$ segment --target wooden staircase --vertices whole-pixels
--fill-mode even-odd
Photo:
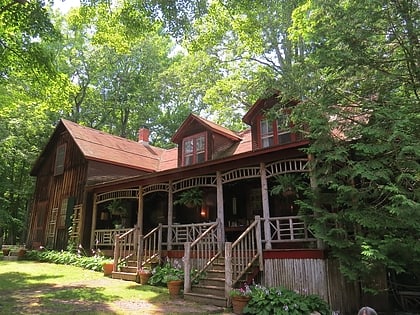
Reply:
[[[225,272],[225,261],[224,257],[218,257],[212,264],[206,272],[202,279],[199,280],[198,283],[192,283],[191,288],[191,292],[184,293],[184,299],[199,303],[213,305],[223,307],[228,307],[230,302],[225,293],[225,285],[226,281]],[[258,265],[254,264],[244,274],[239,282],[240,283],[246,282],[246,283],[250,284],[260,271]]]
[[[184,293],[184,299],[195,302],[223,307],[227,307],[228,301],[225,295],[225,268],[224,257],[218,258],[206,272],[203,278],[198,281],[198,283],[192,283],[191,288],[191,292]]]
[[[119,271],[113,271],[112,274],[112,278],[115,279],[119,279],[123,280],[139,282],[139,280],[137,270],[137,261],[135,260],[128,260],[125,266],[121,266]]]

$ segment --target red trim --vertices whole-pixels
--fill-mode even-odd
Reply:
[[[326,254],[324,250],[312,249],[300,249],[296,250],[263,250],[263,258],[266,259],[326,259]],[[175,258],[182,259],[184,252],[183,250],[171,250],[166,252],[167,258]]]
[[[326,259],[326,255],[324,251],[322,250],[311,250],[308,249],[304,250],[264,250],[263,253],[263,258],[266,259]]]

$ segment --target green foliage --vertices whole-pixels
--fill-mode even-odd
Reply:
[[[194,188],[186,190],[182,192],[177,200],[175,200],[174,205],[180,204],[181,205],[185,205],[188,207],[197,207],[202,205],[203,201],[203,192],[200,188],[196,187],[194,187]]]
[[[47,250],[45,249],[41,251],[28,251],[26,254],[26,258],[30,260],[37,260],[43,262],[55,263],[56,264],[70,265],[94,271],[102,272],[103,268],[102,266],[104,262],[109,262],[109,258],[103,256],[98,253],[92,256],[87,256],[84,252],[82,248],[79,248],[77,253],[69,251],[61,251]]]
[[[311,146],[305,151],[314,157],[311,163],[314,179],[318,187],[300,206],[302,213],[316,215],[308,221],[315,236],[322,240],[331,251],[331,255],[339,260],[342,270],[351,280],[367,277],[375,270],[392,269],[397,272],[407,271],[419,274],[420,253],[419,172],[420,143],[419,130],[420,117],[418,113],[420,77],[418,69],[419,52],[417,40],[413,40],[419,12],[417,3],[406,1],[391,4],[386,1],[377,0],[369,2],[351,1],[342,2],[330,1],[308,1],[293,12],[294,22],[291,28],[292,36],[296,41],[304,39],[307,49],[305,61],[295,65],[293,72],[301,74],[291,92],[301,96],[304,102],[299,105],[293,113],[298,125],[308,127]]]
[[[166,286],[167,282],[174,280],[183,280],[184,276],[184,272],[180,264],[176,261],[174,262],[174,266],[171,265],[169,261],[164,264],[156,267],[152,270],[152,275],[149,280],[148,283],[151,285],[162,286]]]
[[[259,285],[254,285],[250,287],[251,289],[251,298],[244,310],[245,315],[246,314],[277,315],[286,315],[293,314],[297,315],[306,314],[310,314],[314,312],[318,312],[323,315],[331,314],[331,311],[327,303],[318,296],[314,295],[302,295],[293,291],[281,287],[273,288],[269,288]]]

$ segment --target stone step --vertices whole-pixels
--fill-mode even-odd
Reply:
[[[138,281],[138,277],[137,273],[132,273],[116,271],[113,271],[112,274],[112,278],[114,279],[118,279],[122,280],[131,281],[137,282]]]
[[[227,307],[227,299],[224,297],[217,296],[213,295],[203,294],[197,294],[192,292],[186,293],[184,291],[184,299],[188,301],[192,301],[197,303],[200,304],[204,304],[213,305],[221,307]]]

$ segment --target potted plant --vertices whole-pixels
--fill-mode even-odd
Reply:
[[[144,285],[147,284],[152,274],[150,269],[146,268],[142,268],[138,270],[138,272],[140,284]]]
[[[113,261],[109,260],[105,261],[102,264],[104,275],[104,276],[108,276],[112,275],[113,269],[114,269],[114,265]]]
[[[168,287],[169,293],[171,297],[176,297],[180,295],[180,292],[183,285],[184,272],[180,265],[177,261],[174,261],[174,267],[167,261],[164,265],[158,266],[152,271],[152,275],[150,278],[148,283],[154,285],[165,285]]]
[[[3,256],[8,256],[10,252],[10,248],[4,245],[2,247]]]
[[[127,218],[128,213],[128,209],[124,205],[121,199],[113,199],[107,207],[108,210],[110,211],[111,215],[119,217],[118,220],[114,221],[115,228],[121,228],[123,219]]]
[[[282,194],[284,197],[295,196],[307,188],[307,184],[305,183],[301,174],[291,173],[274,176],[275,182],[273,186],[270,191],[270,195],[277,195]]]
[[[233,311],[233,313],[238,314],[243,314],[245,306],[246,306],[251,299],[252,292],[251,289],[247,283],[244,283],[242,287],[233,289],[229,292],[231,299]]]
[[[198,188],[199,187],[195,187],[193,188],[185,191],[181,193],[179,197],[174,203],[175,205],[178,204],[184,205],[188,207],[189,208],[193,208],[201,206],[203,203],[203,191]]]

